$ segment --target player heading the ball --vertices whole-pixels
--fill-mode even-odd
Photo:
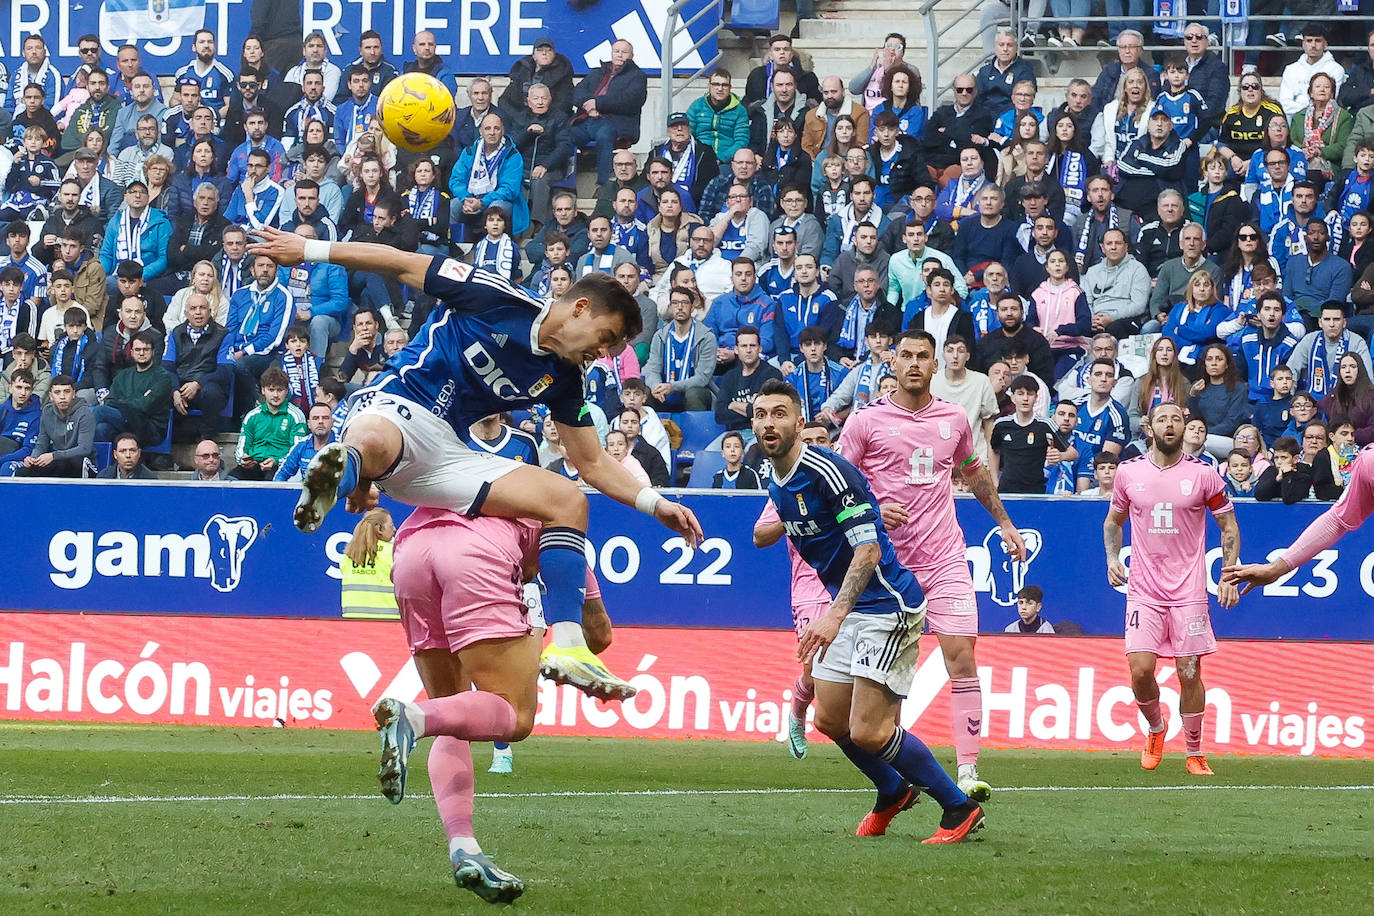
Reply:
[[[363,511],[375,502],[373,483],[399,502],[468,514],[531,519],[541,522],[540,566],[548,593],[544,608],[553,638],[540,663],[545,676],[603,699],[624,699],[635,689],[610,673],[588,649],[581,629],[588,503],[576,483],[547,471],[466,447],[472,423],[491,414],[542,403],[548,407],[568,456],[585,482],[611,498],[653,516],[695,546],[703,532],[692,511],[641,485],[602,449],[582,398],[582,366],[600,357],[618,354],[642,328],[638,303],[614,278],[596,273],[575,283],[563,296],[546,305],[503,279],[449,258],[402,252],[386,245],[312,240],[265,227],[249,250],[285,266],[317,261],[390,276],[441,301],[409,345],[389,360],[387,371],[354,395],[344,421],[342,440],[319,451],[307,470],[293,520],[300,530],[313,532],[338,499],[345,498],[350,511]]]

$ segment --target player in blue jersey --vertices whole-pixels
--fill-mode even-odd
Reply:
[[[799,396],[791,384],[771,379],[753,401],[753,431],[773,471],[768,493],[787,537],[833,598],[827,612],[807,625],[799,639],[798,659],[811,664],[817,707],[816,725],[877,788],[879,801],[858,827],[857,836],[883,834],[894,815],[914,804],[921,790],[931,795],[944,808],[939,828],[925,843],[957,843],[984,825],[982,808],[961,791],[920,740],[894,723],[914,674],[926,608],[924,594],[914,575],[899,563],[865,479],[853,465],[836,453],[804,444],[799,437],[804,424]]]
[[[581,479],[607,496],[655,517],[695,546],[702,534],[693,512],[639,483],[603,450],[582,400],[582,367],[600,357],[618,354],[642,328],[638,303],[612,276],[596,274],[579,280],[562,296],[546,304],[500,278],[447,258],[406,252],[380,244],[323,242],[264,227],[252,249],[283,266],[320,261],[388,276],[441,301],[410,344],[390,359],[387,370],[355,396],[344,424],[343,440],[319,451],[307,470],[293,520],[302,531],[314,532],[338,499],[345,498],[350,511],[364,511],[376,502],[373,483],[397,501],[476,515],[534,519],[541,523],[540,566],[546,587],[545,612],[553,640],[540,659],[542,674],[604,699],[627,698],[635,689],[609,672],[587,648],[580,622],[586,567],[585,552],[588,503],[576,483],[539,468],[467,448],[471,424],[494,413],[540,404],[548,406],[569,461],[580,470]]]

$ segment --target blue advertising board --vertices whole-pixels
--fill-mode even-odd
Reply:
[[[0,480],[0,505],[7,523],[3,608],[20,611],[309,617],[339,616],[338,562],[357,517],[336,510],[317,534],[303,535],[289,521],[297,490],[289,485],[220,486],[182,483],[44,483]],[[788,560],[781,544],[763,551],[752,547],[752,526],[763,505],[763,494],[686,491],[678,496],[698,514],[708,537],[696,552],[650,518],[593,494],[589,554],[603,586],[609,611],[618,623],[651,626],[784,628],[790,626]],[[957,501],[984,631],[999,631],[1016,619],[1015,594],[1025,584],[1037,584],[1046,591],[1045,616],[1053,622],[1074,621],[1093,634],[1120,634],[1125,597],[1106,583],[1101,538],[1105,501],[1033,498],[1009,498],[1008,509],[1026,539],[1030,558],[1013,564],[1002,549],[997,527],[972,498]],[[1374,528],[1359,529],[1294,574],[1248,596],[1231,612],[1212,607],[1216,633],[1225,637],[1374,640]],[[1258,560],[1287,545],[1325,506],[1242,503],[1237,507],[1244,559]],[[1214,583],[1220,571],[1219,534],[1209,525],[1209,579]]]
[[[580,74],[609,58],[610,42],[624,38],[635,46],[635,60],[645,71],[658,72],[663,29],[670,0],[422,0],[388,3],[377,0],[302,0],[303,32],[321,31],[327,38],[331,58],[342,65],[357,57],[358,35],[372,28],[381,34],[386,57],[396,63],[412,58],[411,43],[416,31],[434,31],[440,55],[456,74],[502,75],[521,57],[529,54],[536,38],[548,33]],[[68,75],[81,62],[75,48],[78,37],[88,33],[100,35],[110,64],[117,46],[130,41],[139,47],[150,72],[172,72],[191,59],[191,35],[204,26],[217,34],[221,58],[236,70],[239,50],[249,31],[251,0],[7,0],[1,4],[0,57],[11,63],[19,61],[24,35],[42,33],[59,70]],[[715,55],[714,36],[677,65],[691,72]],[[709,33],[715,24],[708,15],[692,26],[693,41],[677,40],[677,54]]]

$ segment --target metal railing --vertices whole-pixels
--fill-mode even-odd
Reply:
[[[679,79],[676,74],[678,65],[703,46],[714,39],[725,27],[725,0],[677,0],[668,9],[662,42],[661,73],[664,117],[677,110],[676,99],[692,83],[711,71],[721,59],[722,53],[717,46],[715,55],[692,74]],[[693,41],[690,28],[704,18],[714,15],[714,26],[699,39]],[[680,55],[674,56],[677,40],[681,37],[691,43]],[[684,10],[692,6],[696,11],[684,19]]]
[[[1350,17],[1249,16],[1250,27],[1244,41],[1236,40],[1234,28],[1227,28],[1217,17],[1188,16],[1185,22],[1204,25],[1218,37],[1220,44],[1209,46],[1225,61],[1229,73],[1234,73],[1237,55],[1244,54],[1250,64],[1262,52],[1286,54],[1300,53],[1300,43],[1291,36],[1309,22],[1323,22],[1330,30],[1354,28],[1362,33],[1368,20],[1354,20]],[[985,6],[1000,0],[977,0],[969,5],[959,4],[960,16],[940,28],[936,13],[951,0],[928,0],[918,9],[926,27],[928,72],[925,83],[931,87],[932,108],[951,92],[953,77],[941,82],[940,71],[957,56],[976,45],[981,57],[973,70],[985,63],[989,56],[981,53],[984,29],[977,29],[953,47],[945,48],[941,39]],[[1086,16],[1072,20],[1089,26],[1116,23],[1133,28],[1144,25],[1147,36],[1153,19],[1130,16]],[[987,28],[1007,28],[1020,42],[1026,19],[1019,0],[1011,0],[1009,15],[990,24]],[[1072,54],[1095,54],[1106,49],[1086,44],[1076,49],[1056,49],[1043,46],[1023,55],[1044,58],[1066,59]],[[1145,43],[1141,48],[1146,55],[1182,52],[1182,40]],[[1264,27],[1267,22],[1293,27],[1281,29],[1290,36],[1288,46],[1280,47],[1266,41],[1269,31]],[[1329,44],[1327,49],[1336,55],[1365,52],[1366,44]],[[1040,19],[1042,27],[1056,23],[1058,19],[1048,13]]]

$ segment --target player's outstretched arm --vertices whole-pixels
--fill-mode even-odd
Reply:
[[[881,549],[875,540],[855,547],[845,576],[827,613],[809,623],[799,638],[798,660],[807,665],[816,657],[823,659],[826,649],[834,640],[844,619],[851,611],[872,577],[881,558]]]
[[[1022,536],[1013,523],[999,495],[990,469],[985,465],[980,464],[976,469],[964,471],[964,478],[971,491],[1001,529],[1001,535],[1005,549],[1013,560],[1020,561],[1026,559],[1026,548]]]
[[[1221,539],[1223,563],[1224,568],[1232,567],[1238,562],[1240,547],[1240,530],[1235,511],[1228,511],[1214,517],[1221,531]],[[1224,608],[1234,607],[1238,602],[1240,595],[1235,582],[1228,582],[1224,575],[1218,585],[1218,602]]]
[[[427,271],[432,260],[431,255],[400,251],[392,246],[374,243],[318,241],[319,246],[328,246],[327,262],[341,266],[349,270],[360,270],[395,277],[402,283],[416,289],[423,288]],[[259,240],[247,246],[249,255],[266,255],[281,266],[296,266],[306,261],[306,244],[308,240],[293,233],[270,227],[263,227],[252,232]]]
[[[579,471],[583,481],[605,495],[627,506],[635,507],[640,491],[645,488],[621,465],[604,451],[593,428],[568,426],[556,423],[567,457]],[[669,499],[660,499],[654,509],[654,517],[667,527],[680,534],[691,548],[695,549],[704,536],[700,524],[690,509]]]
[[[1108,514],[1104,523],[1104,543],[1106,554],[1107,578],[1112,587],[1125,586],[1127,579],[1127,571],[1120,559],[1123,542],[1123,526],[1125,514],[1112,508]]]

